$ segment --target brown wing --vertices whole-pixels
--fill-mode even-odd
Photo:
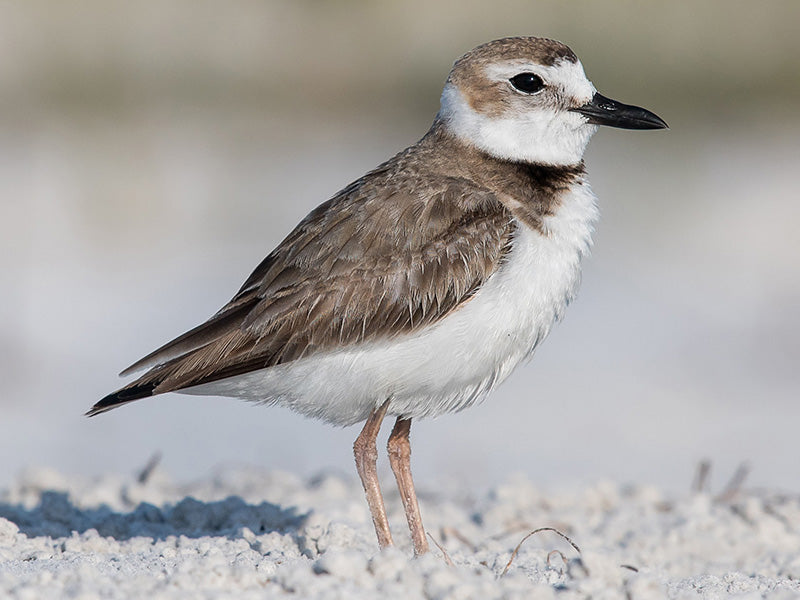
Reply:
[[[93,414],[137,398],[209,382],[303,358],[330,349],[409,333],[443,318],[468,299],[498,267],[509,247],[513,226],[510,215],[491,193],[462,179],[447,177],[425,180],[425,192],[416,197],[403,190],[419,189],[420,185],[393,185],[390,178],[375,185],[375,172],[371,178],[359,180],[310,213],[284,241],[257,267],[234,298],[208,321],[166,345],[129,368],[157,365],[130,385],[104,399],[89,412]]]

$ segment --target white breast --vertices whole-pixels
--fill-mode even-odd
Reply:
[[[408,417],[435,416],[467,407],[484,396],[492,387],[506,378],[517,364],[532,353],[575,295],[580,279],[580,260],[589,250],[593,225],[597,215],[594,195],[584,181],[565,196],[556,214],[546,219],[544,235],[519,223],[510,252],[502,266],[465,305],[435,325],[412,335],[343,349],[188,389],[184,393],[231,396],[264,403],[279,403],[300,412],[335,424],[346,425],[361,421],[388,398],[392,399],[388,413]]]

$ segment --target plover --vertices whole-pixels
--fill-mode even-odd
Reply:
[[[338,426],[366,422],[354,445],[355,460],[381,547],[393,545],[376,470],[376,438],[385,415],[397,417],[387,445],[390,463],[399,487],[416,555],[428,549],[411,475],[409,434],[412,419],[459,411],[482,399],[542,342],[575,295],[580,276],[580,262],[589,250],[597,208],[585,174],[582,152],[599,124],[628,129],[666,129],[666,123],[650,111],[611,100],[597,93],[575,54],[561,42],[533,37],[512,37],[481,45],[457,59],[445,83],[439,113],[422,139],[357,180],[315,209],[260,263],[233,298],[210,319],[133,364],[122,375],[148,369],[141,377],[96,403],[86,414],[95,415],[138,399],[168,392],[237,397],[264,404],[279,404]]]

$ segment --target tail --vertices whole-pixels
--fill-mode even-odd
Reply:
[[[153,380],[142,383],[133,382],[135,383],[108,395],[99,401],[86,412],[84,416],[91,417],[118,407],[124,404],[143,398],[153,396],[158,385],[158,380]]]

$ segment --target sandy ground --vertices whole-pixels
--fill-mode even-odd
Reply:
[[[623,487],[606,481],[574,490],[542,490],[526,479],[512,480],[480,495],[458,488],[421,490],[421,505],[430,535],[442,546],[421,559],[412,559],[398,494],[387,493],[388,509],[398,548],[379,552],[361,490],[355,478],[328,474],[305,480],[281,473],[230,467],[193,484],[176,484],[157,468],[144,477],[79,480],[48,470],[29,471],[0,494],[0,595],[4,598],[374,598],[380,596],[391,598],[790,598],[800,596],[800,496],[733,489],[668,497],[652,487]],[[572,542],[547,529],[528,537],[508,567],[514,548],[532,529],[556,528]],[[383,486],[389,491],[390,473]]]

